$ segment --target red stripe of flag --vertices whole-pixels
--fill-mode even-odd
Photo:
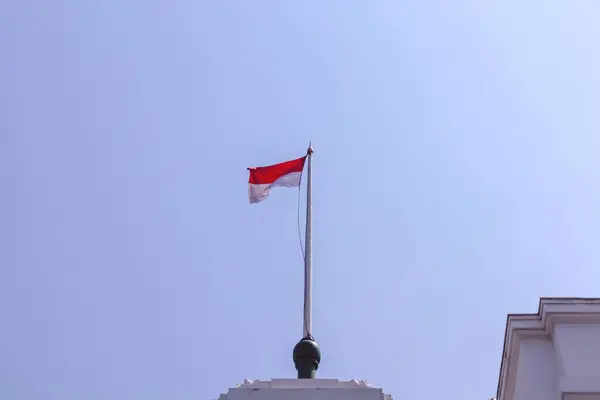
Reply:
[[[288,174],[296,172],[302,172],[304,167],[306,156],[297,159],[268,166],[247,168],[250,172],[249,181],[250,184],[271,184],[281,177]]]

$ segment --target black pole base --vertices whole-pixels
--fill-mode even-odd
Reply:
[[[314,379],[321,360],[321,352],[319,347],[312,337],[306,337],[299,341],[294,348],[293,353],[293,358],[295,366],[298,372],[298,379]]]

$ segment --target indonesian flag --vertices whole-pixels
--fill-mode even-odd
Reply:
[[[248,189],[249,199],[250,203],[257,203],[267,198],[272,187],[299,187],[306,158],[306,156],[294,160],[288,161],[273,165],[261,167],[255,167],[247,168],[250,172]]]

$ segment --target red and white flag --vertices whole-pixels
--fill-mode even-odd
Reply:
[[[301,182],[301,178],[306,158],[306,156],[297,159],[269,166],[247,168],[250,172],[248,188],[249,199],[250,203],[257,203],[267,198],[272,187],[299,187]]]

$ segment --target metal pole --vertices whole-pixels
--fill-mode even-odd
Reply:
[[[312,330],[312,190],[311,186],[312,180],[312,174],[311,167],[313,150],[310,143],[307,153],[308,162],[307,173],[307,208],[306,215],[305,248],[305,259],[304,304],[304,324],[303,337],[310,337]]]
[[[295,366],[298,372],[298,379],[314,379],[321,360],[321,352],[319,347],[312,336],[312,186],[312,158],[313,150],[310,144],[306,155],[308,159],[307,184],[307,206],[306,219],[305,256],[304,309],[304,321],[303,338],[295,346],[293,352],[293,357]]]

